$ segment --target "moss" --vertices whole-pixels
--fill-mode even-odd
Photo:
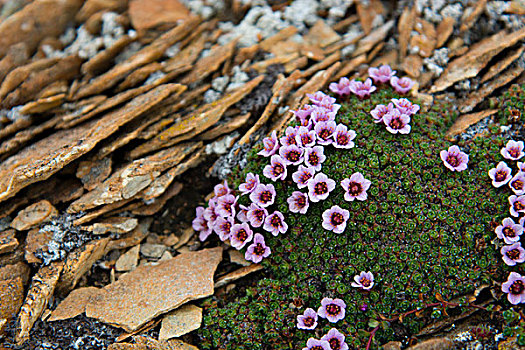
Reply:
[[[278,196],[276,207],[283,212],[290,228],[286,234],[275,237],[264,234],[273,254],[262,262],[266,269],[266,278],[260,280],[235,299],[227,298],[226,305],[206,300],[203,327],[198,332],[203,349],[241,349],[240,344],[249,349],[279,349],[302,348],[309,337],[319,337],[334,326],[346,335],[350,348],[365,348],[373,322],[421,307],[425,303],[437,302],[436,293],[448,300],[473,292],[478,286],[491,280],[502,281],[509,268],[503,266],[497,247],[489,243],[494,237],[491,221],[499,222],[508,215],[507,190],[492,188],[487,171],[502,159],[498,151],[506,141],[493,126],[484,137],[459,142],[460,147],[470,155],[469,168],[462,172],[452,172],[445,168],[439,156],[440,151],[451,146],[443,135],[456,117],[448,105],[436,104],[428,111],[412,116],[410,135],[391,135],[382,125],[374,124],[369,112],[376,105],[400,97],[388,87],[362,101],[352,97],[343,103],[336,120],[356,131],[356,146],[348,151],[325,147],[327,158],[322,171],[338,184],[327,200],[311,204],[307,215],[293,214],[287,209],[286,200],[296,188],[290,176],[283,182],[274,182]],[[309,307],[317,309],[323,297],[343,298],[347,305],[346,318],[334,325],[322,320],[315,332],[298,330],[295,317]],[[394,328],[384,322],[375,335],[374,347],[393,339],[416,334],[429,322],[441,315],[441,310],[430,310],[420,317],[410,316]],[[358,171],[373,182],[366,202],[345,202],[340,181]],[[345,233],[338,235],[322,229],[321,214],[335,203],[351,212]],[[263,147],[258,144],[249,154],[246,168],[235,173],[230,180],[237,188],[248,172],[258,173],[266,184],[271,182],[262,175],[262,170],[269,160],[255,154]],[[377,282],[371,292],[364,292],[350,286],[354,276],[361,271],[372,271]],[[513,97],[519,92],[513,91],[500,103],[503,108],[500,118],[508,118],[507,110],[524,101]],[[367,311],[359,311],[362,304],[368,305]]]

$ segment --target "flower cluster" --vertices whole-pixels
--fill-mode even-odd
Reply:
[[[511,216],[517,218],[515,223],[513,218],[508,217],[502,220],[502,224],[496,227],[495,232],[498,238],[504,241],[505,245],[501,247],[500,251],[504,263],[509,266],[513,266],[525,262],[525,250],[522,246],[520,240],[524,231],[525,221],[525,215],[520,218],[520,214],[525,214],[525,173],[521,162],[517,163],[518,172],[512,177],[512,169],[504,161],[500,161],[495,168],[489,169],[488,174],[494,187],[499,188],[507,184],[514,193],[509,198]],[[506,293],[509,302],[515,305],[521,303],[525,303],[525,277],[515,272],[511,272],[506,282],[502,284],[502,291]],[[525,155],[524,151],[524,141],[518,141],[510,140],[500,152],[503,157],[508,160],[513,161],[519,160]]]
[[[297,328],[305,330],[314,330],[318,324],[318,319],[319,317],[327,319],[330,323],[335,323],[345,318],[346,303],[341,299],[336,298],[334,299],[326,297],[322,299],[321,304],[317,311],[311,308],[307,308],[303,314],[297,316]],[[345,336],[335,328],[331,328],[329,332],[320,339],[310,338],[308,340],[306,346],[303,350],[348,350],[349,348],[345,341]]]
[[[465,153],[460,150],[458,146],[454,145],[448,148],[448,150],[442,150],[440,153],[440,157],[446,167],[452,171],[456,171],[459,172],[467,169],[468,166],[469,156]]]
[[[416,114],[419,110],[421,106],[411,103],[407,98],[402,98],[400,99],[392,99],[388,105],[379,104],[374,109],[370,111],[375,123],[383,123],[388,131],[393,134],[408,134],[412,127],[409,125],[412,115]]]

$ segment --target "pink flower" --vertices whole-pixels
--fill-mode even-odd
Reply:
[[[352,287],[361,288],[365,290],[369,290],[373,287],[374,283],[374,278],[372,273],[370,272],[361,272],[360,274],[355,276],[354,279],[355,282],[352,282],[351,285]]]
[[[446,167],[452,171],[461,171],[466,170],[469,159],[468,155],[460,150],[458,146],[454,145],[448,148],[448,150],[443,150],[440,152],[440,156]]]
[[[250,195],[249,197],[251,201],[261,207],[265,208],[273,204],[275,199],[276,194],[274,186],[271,184],[267,185],[260,183],[256,188]]]
[[[268,214],[268,212],[265,208],[261,208],[255,204],[253,202],[249,207],[247,213],[247,218],[249,222],[252,226],[256,228],[259,227],[263,225],[264,221]]]
[[[525,173],[523,172],[519,172],[509,181],[509,186],[516,195],[524,195],[525,193]]]
[[[288,230],[288,225],[285,223],[283,214],[279,211],[275,211],[275,212],[267,216],[264,223],[263,228],[265,230],[275,236],[276,236],[280,233],[284,233]]]
[[[315,132],[317,137],[317,140],[318,144],[323,145],[328,145],[332,143],[333,142],[333,138],[332,137],[335,131],[337,125],[334,121],[331,121],[327,122],[318,122],[314,127]]]
[[[286,161],[279,155],[275,154],[271,156],[271,163],[265,166],[263,170],[263,175],[268,178],[274,181],[280,180],[284,180],[286,178],[287,174]]]
[[[277,137],[276,131],[274,130],[269,137],[267,137],[263,139],[263,143],[264,147],[258,154],[263,156],[268,157],[276,153],[279,147],[279,141]]]
[[[324,297],[321,302],[321,306],[318,310],[317,313],[319,317],[326,318],[329,322],[334,323],[340,320],[344,319],[345,315],[346,304],[343,300],[337,298],[335,299]]]
[[[336,112],[334,112],[330,110],[323,107],[316,106],[313,110],[311,116],[311,120],[313,120],[314,124],[316,124],[320,122],[324,122],[335,121]]]
[[[214,193],[216,197],[220,197],[231,193],[231,191],[226,181],[225,180],[223,184],[217,184],[214,188]]]
[[[296,111],[291,111],[293,112],[295,116],[297,121],[302,125],[300,126],[307,126],[309,123],[311,114],[314,110],[314,106],[310,105],[304,105],[301,109]]]
[[[290,126],[286,128],[285,132],[285,136],[281,137],[280,140],[282,146],[297,145],[296,138],[297,132],[297,128],[295,127]]]
[[[525,155],[524,150],[524,143],[523,141],[519,141],[509,140],[504,148],[501,149],[501,153],[504,158],[512,160],[516,160],[520,159]]]
[[[307,308],[303,314],[304,315],[298,315],[297,318],[297,328],[300,329],[310,330],[315,329],[318,323],[317,324],[318,317],[317,313],[311,308]]]
[[[344,179],[341,183],[341,185],[345,191],[344,199],[347,201],[352,201],[356,199],[362,201],[367,200],[367,191],[371,185],[371,181],[366,179],[360,172],[355,172],[357,173],[352,174],[350,178]]]
[[[245,206],[240,204],[239,207],[236,217],[240,222],[245,223],[243,222],[248,222],[248,219],[246,215],[248,210],[249,209]]]
[[[324,99],[325,103],[335,104],[336,100],[336,99],[331,97],[327,95],[321,91],[318,91],[313,94],[306,94],[306,95],[314,105],[320,105],[323,101]]]
[[[218,215],[216,211],[217,205],[217,200],[214,196],[214,198],[210,199],[208,203],[208,207],[204,210],[203,215],[204,219],[208,222],[208,225],[211,229],[215,223],[215,222],[219,216]]]
[[[349,85],[349,88],[352,93],[356,95],[361,99],[363,99],[370,96],[372,92],[376,91],[376,87],[372,85],[372,81],[369,77],[364,83],[360,81],[352,80]]]
[[[329,178],[323,173],[319,173],[308,182],[309,197],[312,202],[318,202],[327,198],[329,194],[335,187],[335,181]]]
[[[524,172],[525,172],[525,162],[517,162],[517,166],[519,171]]]
[[[410,116],[415,114],[420,110],[420,106],[416,104],[412,104],[409,100],[405,98],[400,98],[402,99],[392,99],[392,101],[396,107],[401,113],[406,114]]]
[[[207,221],[204,217],[205,208],[201,206],[200,206],[196,208],[196,216],[194,220],[192,222],[192,226],[195,231],[199,232],[199,239],[202,241],[206,240],[209,235],[211,234],[212,230],[209,226]]]
[[[415,83],[411,79],[407,77],[399,78],[395,76],[391,77],[390,82],[391,86],[395,89],[395,91],[401,94],[406,94],[413,87]]]
[[[381,67],[375,68],[370,67],[368,70],[368,75],[373,79],[375,83],[385,83],[387,82],[395,75],[396,71],[392,71],[391,67],[388,65],[382,65]]]
[[[374,123],[379,123],[383,122],[383,117],[387,114],[393,111],[394,107],[393,103],[389,103],[387,106],[380,104],[375,107],[370,113],[374,119]]]
[[[349,348],[346,342],[345,341],[345,336],[335,328],[332,328],[328,333],[321,338],[321,340],[323,340],[327,341],[330,345],[330,349],[333,350],[348,350]]]
[[[407,134],[411,131],[411,127],[408,123],[410,122],[410,117],[406,114],[401,113],[399,110],[394,108],[391,112],[388,113],[383,116],[383,121],[386,126],[386,128],[390,133],[394,134],[398,133],[403,134]]]
[[[511,168],[509,168],[505,162],[501,161],[502,162],[499,162],[496,168],[494,168],[490,169],[488,173],[490,178],[492,179],[492,185],[497,188],[502,186],[509,182],[511,178]]]
[[[307,166],[312,168],[316,171],[320,171],[322,167],[322,163],[326,160],[326,156],[324,154],[324,148],[321,146],[313,146],[315,147],[307,148],[305,150],[305,156],[304,154],[305,163]]]
[[[234,224],[231,229],[230,240],[231,245],[238,250],[242,249],[253,237],[253,233],[248,224],[244,223],[242,224]]]
[[[234,225],[234,220],[231,216],[227,218],[219,217],[215,222],[213,229],[215,232],[219,237],[221,241],[225,241],[229,239],[230,239],[231,230],[233,225]]]
[[[354,147],[354,143],[352,140],[356,137],[356,133],[352,130],[348,130],[347,126],[343,124],[339,124],[336,128],[334,135],[334,139],[333,146],[337,148],[348,149]]]
[[[507,281],[503,283],[501,288],[504,293],[508,293],[507,296],[508,299],[511,304],[516,305],[525,302],[525,278],[518,273],[512,271],[509,276]]]
[[[517,217],[519,216],[519,213],[525,213],[525,195],[517,196],[512,194],[509,198],[510,208],[510,212],[512,216]]]
[[[295,183],[297,183],[299,189],[306,187],[307,187],[308,181],[313,177],[315,173],[315,169],[312,167],[306,167],[302,165],[299,165],[298,170],[292,174],[292,178]]]
[[[519,241],[522,234],[524,230],[523,226],[514,222],[512,218],[504,218],[502,224],[496,227],[495,232],[498,238],[504,240],[506,244],[512,244]]]
[[[305,148],[314,146],[316,142],[316,138],[315,131],[311,130],[304,126],[300,126],[297,133],[296,140],[298,146]]]
[[[236,212],[235,209],[235,205],[237,202],[237,197],[234,196],[230,194],[228,194],[218,198],[217,204],[216,211],[217,214],[223,217],[234,217]]]
[[[322,340],[318,340],[314,338],[309,338],[307,342],[307,346],[301,350],[330,350],[330,344],[326,341]]]
[[[254,174],[250,172],[246,175],[246,179],[244,184],[243,182],[239,187],[240,192],[241,191],[242,195],[247,194],[253,192],[253,191],[260,182],[259,175],[255,174]]]
[[[309,207],[309,203],[308,196],[305,194],[299,191],[294,191],[291,196],[287,199],[288,205],[289,203],[289,208],[291,212],[296,213],[305,214],[307,211]]]
[[[336,99],[328,96],[325,96],[324,98],[316,103],[315,104],[317,107],[326,109],[330,112],[334,113],[334,117],[336,116],[335,115],[338,111],[342,105],[334,103]]]
[[[514,266],[518,263],[522,263],[525,262],[525,251],[519,242],[511,245],[503,246],[500,251],[502,255],[503,261],[509,266]]]
[[[335,205],[323,212],[322,216],[323,220],[322,226],[327,230],[333,231],[335,233],[340,233],[344,232],[349,216],[349,211],[338,206],[339,205]]]
[[[252,245],[248,246],[247,250],[245,254],[245,259],[252,262],[257,263],[261,263],[262,259],[268,257],[271,253],[270,248],[266,246],[264,238],[260,233],[256,233],[253,240]]]
[[[279,151],[279,153],[282,158],[287,165],[297,165],[303,162],[303,156],[304,150],[300,148],[296,145],[291,145],[287,146],[283,146]]]
[[[350,84],[350,80],[345,77],[341,77],[338,83],[332,82],[329,86],[330,91],[340,96],[345,96],[350,94],[350,90],[349,86]]]

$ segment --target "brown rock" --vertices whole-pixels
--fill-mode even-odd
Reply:
[[[46,200],[42,200],[20,211],[11,224],[11,227],[19,231],[27,230],[40,224],[51,220],[51,218],[58,215],[58,211],[50,202]]]
[[[335,31],[322,20],[318,20],[313,27],[311,27],[308,33],[304,38],[305,41],[312,45],[318,46],[322,48],[327,46],[340,40],[342,38]]]
[[[422,57],[430,57],[433,53],[436,46],[436,39],[432,38],[425,35],[413,35],[410,40],[410,46],[413,48],[417,48],[417,53]]]
[[[510,52],[507,56],[493,65],[489,67],[487,72],[483,76],[480,82],[482,84],[487,81],[494,77],[501,72],[521,56],[521,55],[525,49],[525,46],[521,46],[515,50]]]
[[[0,267],[0,281],[5,280],[10,280],[18,278],[22,279],[21,280],[23,285],[26,285],[29,279],[30,269],[27,263],[21,262],[17,262],[19,263],[10,264]]]
[[[434,84],[430,90],[431,93],[442,91],[456,82],[476,76],[486,65],[492,58],[506,48],[513,45],[525,37],[525,28],[524,28],[509,34],[504,32],[500,32],[479,42],[472,46],[466,54],[450,62],[445,71]]]
[[[455,22],[454,18],[450,17],[445,17],[439,24],[436,30],[437,31],[436,36],[437,41],[436,42],[436,48],[439,48],[443,46],[446,42],[452,33],[454,28]]]
[[[91,298],[99,293],[100,289],[95,287],[84,287],[73,290],[56,308],[51,314],[47,321],[54,321],[67,319],[75,317],[85,312],[85,308],[90,299]]]
[[[230,260],[230,262],[238,264],[242,266],[249,266],[253,263],[245,259],[245,255],[239,251],[235,249],[229,249],[228,252]]]
[[[205,47],[206,39],[206,35],[201,35],[193,41],[186,47],[179,52],[173,57],[164,62],[163,71],[167,73],[173,71],[184,72],[191,69],[193,64],[200,54]]]
[[[416,78],[420,76],[423,60],[420,55],[410,55],[405,58],[402,67],[405,72],[412,77]]]
[[[153,203],[146,204],[141,202],[136,203],[135,202],[133,206],[129,206],[129,210],[135,215],[146,216],[153,215],[161,210],[168,200],[179,194],[183,188],[183,185],[180,183],[174,183],[169,186],[163,194],[158,197],[155,197]]]
[[[187,302],[193,300],[213,294],[213,274],[222,257],[222,248],[215,248],[180,255],[170,260],[162,262],[155,266],[142,266],[129,273],[124,275],[117,281],[103,288],[101,294],[91,300],[86,307],[86,315],[106,323],[124,328],[127,332],[135,330],[150,320]]]
[[[159,62],[153,62],[139,68],[132,72],[116,87],[115,91],[118,92],[124,91],[128,89],[132,88],[142,83],[153,73],[161,71],[162,66]]]
[[[166,245],[160,244],[144,243],[140,248],[140,253],[147,258],[150,258],[159,259],[167,249]]]
[[[14,230],[5,230],[7,231],[0,232],[0,254],[2,254],[10,252],[14,250],[18,247],[19,243],[15,236],[15,234]]]
[[[29,54],[27,46],[25,43],[18,43],[11,46],[8,50],[5,56],[0,61],[0,83],[5,78],[10,71],[19,66],[21,66],[26,62],[29,57]]]
[[[165,341],[158,341],[145,336],[134,336],[133,339],[135,343],[134,344],[128,343],[119,343],[111,344],[108,348],[108,350],[198,350],[198,348],[194,346],[177,339],[173,339]]]
[[[401,350],[401,347],[402,343],[398,341],[391,341],[383,345],[383,349],[386,350]]]
[[[446,134],[447,139],[452,140],[456,136],[467,130],[469,126],[473,125],[487,117],[488,117],[497,113],[499,109],[492,109],[490,110],[486,110],[479,112],[468,114],[463,115],[459,117],[449,129]]]
[[[111,174],[112,166],[112,162],[111,158],[107,157],[99,160],[98,159],[85,161],[80,162],[76,173],[76,177],[80,179],[83,184],[85,189],[89,191],[93,189],[99,184],[103,181]]]
[[[94,223],[94,224],[87,227],[86,229],[96,235],[100,235],[108,233],[126,233],[131,231],[136,228],[138,224],[138,220],[136,218],[126,217],[122,217],[113,217],[105,219],[101,222]]]
[[[454,343],[453,341],[448,338],[444,337],[442,338],[435,338],[427,340],[410,347],[406,350],[444,350],[453,349],[455,348]]]
[[[6,280],[0,280],[0,319],[7,319],[9,320],[15,317],[23,303],[24,294],[24,290],[21,278],[17,277],[17,278]]]
[[[371,32],[372,28],[373,21],[376,16],[384,12],[384,8],[380,0],[373,0],[365,2],[360,1],[356,2],[357,13],[362,27],[364,31],[367,35]]]
[[[381,26],[375,29],[368,35],[359,41],[359,43],[356,49],[352,54],[353,58],[369,51],[380,42],[384,41],[386,37],[394,25],[394,21],[392,20],[387,22]]]
[[[112,250],[117,249],[124,249],[130,247],[136,246],[147,236],[149,232],[149,228],[152,222],[152,218],[147,218],[140,221],[137,227],[132,231],[126,235],[119,239],[111,241],[107,244],[105,254]]]
[[[263,269],[262,265],[258,264],[252,264],[248,266],[243,267],[219,278],[215,283],[215,288],[219,288],[248,275],[249,274],[259,271]]]
[[[413,8],[405,7],[399,19],[398,25],[399,37],[399,44],[400,58],[405,57],[407,52],[410,35],[414,25],[416,16],[416,6],[411,7]]]
[[[487,3],[487,0],[480,0],[475,2],[475,4],[472,8],[468,8],[465,12],[464,10],[461,20],[460,32],[463,33],[470,29],[477,21],[480,16],[483,12]]]
[[[159,334],[159,340],[165,340],[173,338],[177,338],[201,327],[202,319],[202,308],[189,304],[187,304],[169,313],[163,317]]]
[[[29,231],[27,235],[25,247],[24,248],[25,252],[24,256],[26,261],[29,263],[41,263],[42,261],[33,254],[39,250],[47,251],[47,246],[53,235],[52,231],[46,231],[36,228]]]
[[[120,256],[117,260],[115,266],[116,271],[125,272],[134,270],[137,266],[139,257],[140,245],[137,245],[129,250],[125,253]]]
[[[113,45],[102,51],[98,53],[93,57],[86,62],[81,66],[81,71],[83,75],[89,76],[93,76],[101,73],[110,67],[112,63],[114,58],[126,47],[135,40],[127,35],[125,35],[116,40]]]
[[[139,31],[156,27],[156,26],[167,23],[175,23],[180,20],[186,19],[190,16],[190,12],[188,10],[182,3],[177,0],[131,0],[129,4],[129,14],[133,27]]]
[[[35,101],[28,102],[20,109],[20,113],[27,115],[43,113],[54,108],[61,106],[64,101],[65,101],[66,95],[65,93],[61,93],[56,95],[39,99]]]

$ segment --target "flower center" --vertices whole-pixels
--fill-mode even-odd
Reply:
[[[272,151],[276,144],[273,140],[269,140],[268,142],[265,142],[265,150],[268,152]]]
[[[254,215],[259,222],[262,222],[264,219],[264,211],[259,209],[254,211]]]
[[[328,341],[332,350],[340,350],[341,346],[339,339],[335,338],[332,338]]]
[[[322,346],[314,346],[309,349],[311,350],[324,350]]]
[[[315,319],[313,317],[309,316],[303,319],[303,321],[304,325],[308,327],[312,327],[314,325],[315,321]]]
[[[400,129],[404,127],[404,125],[403,121],[399,118],[395,118],[390,121],[389,126],[393,129],[398,130],[396,129]]]
[[[519,201],[516,201],[514,204],[514,208],[517,212],[525,210],[525,205]]]
[[[514,189],[518,190],[522,190],[524,186],[524,182],[521,180],[515,180],[511,185]]]
[[[354,197],[359,195],[362,191],[362,187],[360,183],[356,182],[351,182],[348,187],[348,191],[350,194],[350,195],[354,196]]]
[[[265,252],[265,248],[261,245],[263,244],[257,243],[253,251],[255,255],[260,256],[262,256]]]
[[[347,145],[349,141],[349,139],[347,135],[343,133],[339,133],[337,136],[337,143],[340,145]]]
[[[322,195],[326,193],[327,193],[328,189],[326,182],[320,182],[316,184],[314,188],[314,193],[317,195]]]
[[[239,241],[244,242],[248,237],[248,235],[245,229],[242,228],[238,230],[236,234],[236,237]]]
[[[319,135],[323,140],[327,140],[332,134],[330,130],[328,129],[323,129],[319,134]]]
[[[360,283],[365,287],[369,287],[371,283],[371,281],[365,277],[364,277],[360,279]]]
[[[282,174],[284,171],[284,167],[280,164],[275,164],[273,168],[273,174],[274,176],[278,176]]]
[[[300,208],[304,208],[306,205],[306,197],[304,196],[300,196],[296,198],[296,205]]]
[[[219,189],[217,195],[218,197],[226,195],[228,193],[226,189],[226,188],[223,187]]]
[[[301,137],[301,139],[303,146],[308,144],[312,142],[312,139],[309,134],[303,134]]]
[[[299,161],[300,157],[300,152],[293,150],[289,152],[288,152],[286,156],[287,160],[289,160],[291,162],[295,162]]]
[[[332,316],[336,316],[340,314],[341,310],[340,306],[339,306],[335,304],[330,304],[326,306],[326,311],[328,315]]]
[[[225,221],[221,226],[221,230],[224,232],[230,232],[232,226],[231,222]]]
[[[461,161],[457,154],[448,154],[447,158],[447,162],[454,167],[456,167],[460,165]]]
[[[308,158],[310,164],[314,166],[318,164],[319,163],[319,159],[318,155],[314,152],[311,152]]]
[[[344,218],[342,214],[337,212],[333,213],[332,212],[331,219],[331,223],[333,226],[337,226],[342,224],[344,222]]]
[[[516,233],[512,228],[508,227],[504,227],[502,231],[505,236],[508,237],[515,237],[516,235]]]
[[[297,135],[292,134],[287,136],[286,141],[288,145],[293,145],[291,144],[295,145],[297,144],[296,141],[295,136]]]
[[[231,215],[232,211],[232,207],[231,203],[227,202],[225,203],[223,203],[223,209],[226,211]]]
[[[256,183],[256,181],[254,180],[250,180],[252,181],[248,181],[246,184],[246,189],[249,190],[253,189],[255,187]]]
[[[518,158],[520,153],[520,150],[516,147],[510,147],[512,148],[508,149],[508,153],[514,158]]]
[[[495,176],[495,180],[498,182],[504,181],[506,179],[507,175],[506,171],[502,170],[500,170],[496,172]]]
[[[271,192],[267,190],[260,192],[259,200],[263,203],[265,204],[270,201],[273,197]]]
[[[281,220],[278,215],[274,215],[270,220],[272,227],[277,228],[279,228],[281,225]]]
[[[509,290],[511,294],[519,295],[520,294],[525,290],[525,285],[522,280],[517,280],[510,286]]]
[[[306,172],[305,172],[301,175],[300,182],[304,184],[305,183],[313,176],[310,173]]]
[[[515,260],[519,259],[520,255],[520,251],[517,249],[513,249],[511,250],[506,252],[506,254],[511,260]]]

